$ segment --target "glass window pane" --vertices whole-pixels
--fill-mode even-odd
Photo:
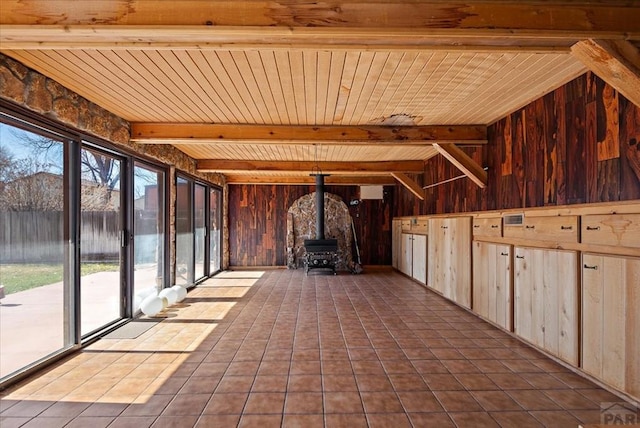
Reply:
[[[205,276],[205,260],[206,254],[205,250],[206,232],[206,216],[205,197],[206,187],[199,184],[195,184],[195,236],[196,243],[195,248],[195,278],[199,279]]]
[[[211,189],[210,194],[210,244],[210,274],[213,274],[217,272],[221,269],[221,230],[222,204],[221,191],[218,189]]]
[[[81,332],[83,336],[121,318],[122,314],[121,259],[121,237],[122,225],[120,179],[121,169],[121,161],[106,154],[84,148],[81,153],[82,170],[81,181],[81,217],[80,221],[81,281]]]
[[[192,223],[193,214],[191,201],[192,197],[191,186],[193,182],[181,177],[177,177],[176,202],[176,284],[181,285],[190,286],[194,285],[194,237]]]
[[[64,143],[7,125],[0,123],[0,282],[4,296],[0,305],[0,379],[70,345],[65,327],[69,312],[65,301],[64,266],[64,202],[65,196],[64,173]]]
[[[140,304],[148,295],[158,292],[164,284],[164,172],[135,163],[134,172],[134,301],[133,309],[134,313],[138,311]]]

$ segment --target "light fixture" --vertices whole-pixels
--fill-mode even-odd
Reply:
[[[177,302],[178,297],[178,293],[175,289],[171,288],[165,288],[160,291],[161,292],[157,295],[162,298],[166,298],[168,302],[168,306],[173,304]]]

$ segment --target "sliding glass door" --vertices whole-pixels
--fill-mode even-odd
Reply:
[[[0,123],[0,287],[0,351],[0,378],[33,364],[72,345],[73,340],[68,321],[70,317],[69,283],[64,281],[65,265],[65,214],[69,211],[64,202],[67,198],[66,175],[64,156],[68,143],[57,137],[30,132],[5,123]]]
[[[222,191],[217,188],[210,188],[209,209],[209,222],[210,226],[209,231],[209,247],[210,245],[209,255],[210,265],[209,274],[212,275],[221,270],[221,259],[222,255],[221,248],[221,234],[222,212]]]
[[[188,177],[179,175],[176,182],[176,284],[192,286],[199,281],[219,271],[221,264],[221,243],[222,193],[220,189],[196,181]]]
[[[124,171],[122,159],[96,149],[81,148],[81,171],[80,200],[81,204],[80,229],[80,246],[81,276],[80,281],[81,335],[85,336],[105,326],[124,317],[124,306],[122,272],[122,249],[126,244],[126,237],[123,230],[123,223],[121,177]]]
[[[195,239],[193,231],[193,182],[183,177],[177,177],[176,200],[176,284],[188,287],[194,285],[194,245]]]
[[[206,244],[207,236],[207,225],[206,221],[207,217],[207,212],[205,203],[206,199],[206,186],[195,182],[194,193],[194,215],[195,251],[195,277],[196,281],[205,277],[206,258],[207,250]]]
[[[165,270],[165,217],[164,213],[165,187],[165,176],[164,171],[139,162],[135,162],[133,178],[134,198],[134,208],[133,219],[134,237],[133,244],[134,248],[133,307],[134,314],[138,311],[141,303],[148,295],[156,293],[164,286]]]

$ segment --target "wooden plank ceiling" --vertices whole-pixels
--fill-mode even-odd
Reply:
[[[638,40],[638,7],[622,2],[565,2],[558,6],[540,2],[499,3],[472,1],[455,8],[438,1],[376,2],[355,1],[335,3],[177,0],[172,2],[153,2],[149,0],[72,2],[44,0],[2,0],[0,50],[132,123],[132,139],[146,144],[172,144],[198,161],[202,170],[226,173],[228,182],[308,182],[309,164],[330,167],[335,182],[393,182],[392,173],[416,172],[414,161],[424,161],[438,153],[432,143],[485,144],[486,126],[583,73],[587,68],[569,50],[574,43],[592,36]],[[197,128],[213,124],[234,126],[239,131],[221,133],[219,128]],[[409,136],[392,134],[404,130],[418,130]],[[308,127],[324,127],[325,132],[310,132]],[[161,125],[172,124],[169,133]],[[522,17],[530,17],[529,28]]]

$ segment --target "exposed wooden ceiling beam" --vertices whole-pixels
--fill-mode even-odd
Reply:
[[[535,53],[568,52],[573,44],[581,40],[592,38],[624,40],[640,40],[640,30],[631,32],[584,30],[547,32],[535,30],[467,29],[455,29],[428,28],[418,29],[396,28],[384,30],[377,28],[355,29],[327,28],[286,28],[258,27],[160,26],[149,27],[92,25],[72,26],[50,25],[2,25],[0,36],[0,50],[100,49],[153,50],[173,49],[196,50],[252,50],[267,46],[271,49],[338,49],[363,51],[384,50],[433,50],[462,51],[471,50],[477,52],[494,51],[517,52],[529,51]]]
[[[575,42],[589,38],[639,40],[640,6],[635,2],[619,0],[595,2],[591,0],[555,2],[532,0],[497,2],[493,0],[468,0],[454,4],[438,0],[424,1],[419,0],[403,1],[354,0],[328,3],[316,2],[284,2],[237,0],[202,1],[198,0],[179,0],[159,2],[155,0],[95,0],[83,2],[40,0],[3,0],[0,10],[0,49],[70,49],[95,48],[158,49],[164,47],[192,49],[206,49],[276,45],[289,48],[302,46],[367,48],[399,46],[403,48],[437,46],[504,49],[509,47],[551,49],[567,49]]]
[[[437,142],[456,142],[460,144],[485,144],[487,136],[486,125],[454,126],[307,126],[263,125],[204,124],[162,123],[133,123],[131,132],[132,140],[141,143],[149,143],[190,144],[224,142],[244,143],[307,144],[319,143],[326,144],[363,144],[422,145]]]
[[[199,25],[214,28],[223,26],[242,27],[273,27],[296,28],[321,27],[348,28],[424,28],[538,30],[542,32],[567,32],[586,31],[620,33],[638,31],[637,24],[640,20],[640,10],[636,2],[620,0],[595,1],[589,0],[557,1],[523,0],[511,2],[488,0],[465,0],[454,4],[438,0],[389,1],[369,0],[346,0],[334,2],[282,2],[247,0],[174,0],[170,2],[159,2],[155,0],[93,0],[89,2],[38,0],[3,0],[0,12],[0,24],[108,25]]]
[[[302,162],[284,161],[275,162],[267,161],[202,159],[197,161],[197,170],[204,172],[216,172],[233,174],[234,172],[245,171],[249,172],[254,171],[291,172],[310,173],[320,171],[325,174],[388,174],[392,172],[424,173],[424,161],[391,161],[369,162],[312,162],[306,161]]]
[[[434,144],[434,148],[447,159],[470,179],[480,187],[483,188],[487,186],[487,172],[462,150],[454,144]]]
[[[588,68],[636,105],[640,106],[640,50],[627,41],[617,40],[584,40],[572,46],[572,54],[585,64]]]
[[[413,180],[404,173],[391,173],[392,176],[405,187],[421,200],[425,200],[424,194],[424,190]]]
[[[51,25],[2,25],[0,36],[0,50],[78,50],[82,49],[135,50],[154,50],[173,49],[196,50],[253,50],[267,46],[271,49],[338,49],[364,51],[385,50],[435,50],[442,49],[457,51],[471,50],[476,52],[493,51],[517,52],[528,51],[537,53],[558,52],[569,52],[571,46],[578,41],[591,37],[640,38],[635,32],[632,36],[589,31],[560,35],[542,35],[535,31],[437,29],[433,28],[408,30],[404,28],[381,30],[377,28],[360,29],[320,28],[231,27],[187,26],[155,26],[151,28],[140,26],[125,26],[87,25],[73,26]]]
[[[263,184],[286,185],[315,185],[315,178],[308,175],[290,176],[258,175],[232,174],[225,174],[226,184]],[[390,175],[368,176],[354,175],[340,176],[330,175],[325,178],[325,184],[332,185],[395,185],[396,181]]]

